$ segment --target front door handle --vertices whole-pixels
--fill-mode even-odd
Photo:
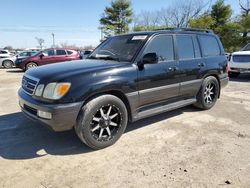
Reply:
[[[168,70],[168,71],[173,72],[178,70],[178,67],[174,66],[173,67],[169,67]]]
[[[200,68],[205,67],[205,63],[198,63],[198,67]]]

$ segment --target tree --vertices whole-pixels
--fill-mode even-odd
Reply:
[[[104,13],[101,18],[100,21],[101,26],[100,29],[104,32],[105,36],[115,35],[124,33],[128,32],[129,28],[129,24],[132,22],[132,18],[133,12],[131,6],[131,4],[129,0],[115,0],[111,2],[111,6],[105,8]]]
[[[250,31],[250,0],[246,0],[246,2],[244,3],[240,0],[239,0],[239,4],[241,8],[241,15],[240,20],[242,32],[242,46],[249,42],[249,39],[248,34]]]
[[[45,44],[45,40],[41,38],[35,37],[35,38],[37,41],[39,45],[39,48],[42,49],[43,47],[44,42]]]
[[[10,46],[6,46],[5,45],[4,50],[12,51],[13,49],[13,47],[9,45]]]
[[[216,27],[224,25],[228,22],[232,15],[232,10],[230,6],[231,5],[225,5],[225,4],[224,0],[217,0],[215,4],[212,7],[211,13],[211,17],[214,19],[215,23],[214,22],[214,27]]]
[[[136,31],[147,30],[151,30],[170,27],[187,27],[190,19],[194,19],[198,17],[202,14],[203,14],[205,9],[209,3],[207,3],[211,1],[209,0],[178,0],[180,1],[176,1],[176,3],[169,7],[160,9],[160,10],[153,12],[146,11],[142,11],[140,14],[135,17],[134,22],[134,26],[133,30]]]
[[[195,28],[201,28],[208,29],[212,29],[215,22],[213,18],[208,14],[210,13],[205,13],[198,18],[194,19],[190,19],[189,22],[189,26]]]

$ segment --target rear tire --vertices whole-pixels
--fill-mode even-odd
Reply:
[[[6,60],[4,61],[3,62],[3,66],[4,68],[8,68],[8,69],[13,67],[14,63],[10,60]]]
[[[84,105],[78,116],[77,121],[75,128],[76,133],[82,142],[88,146],[93,149],[102,149],[109,146],[113,145],[121,136],[125,130],[127,125],[128,120],[128,116],[126,107],[124,103],[118,98],[112,95],[103,95],[93,99]]]
[[[199,92],[197,96],[197,101],[195,105],[196,107],[205,110],[207,110],[213,107],[215,104],[218,98],[220,90],[220,87],[217,79],[213,76],[208,76],[210,77],[205,78],[203,82]]]
[[[240,74],[239,72],[229,72],[229,77],[233,78],[237,78]]]

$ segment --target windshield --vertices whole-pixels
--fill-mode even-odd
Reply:
[[[98,59],[111,60],[120,61],[131,62],[133,58],[136,54],[140,48],[141,46],[146,40],[148,36],[146,35],[121,35],[123,36],[118,36],[112,37],[103,42],[100,46],[96,48],[92,54],[87,58],[90,59]]]
[[[250,51],[250,44],[248,44],[240,51]]]

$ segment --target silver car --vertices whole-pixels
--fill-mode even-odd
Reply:
[[[38,52],[34,51],[24,51],[20,53],[15,56],[12,56],[0,58],[0,65],[4,67],[5,68],[11,68],[15,66],[16,61],[25,59],[26,58],[34,55]]]

